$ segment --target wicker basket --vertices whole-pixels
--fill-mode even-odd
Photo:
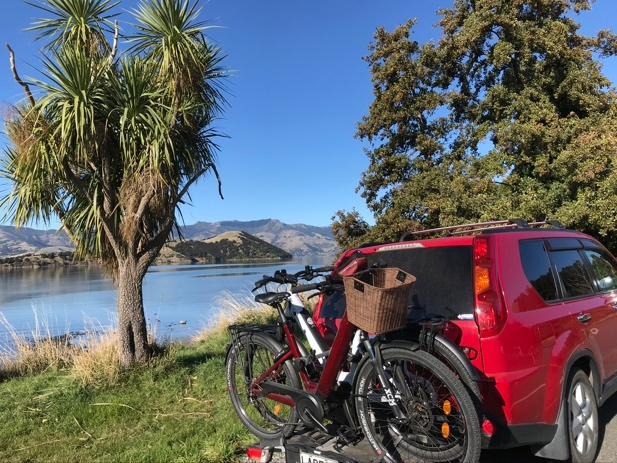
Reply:
[[[380,334],[400,329],[406,325],[410,290],[416,280],[414,276],[398,268],[378,268],[359,272],[352,276],[344,278],[347,312],[347,316],[350,322],[359,328],[371,334]]]

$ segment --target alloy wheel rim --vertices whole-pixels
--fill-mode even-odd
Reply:
[[[594,445],[596,438],[595,411],[593,400],[588,389],[582,383],[578,382],[573,388],[571,396],[571,429],[574,445],[577,451],[581,455],[585,455],[591,451]]]

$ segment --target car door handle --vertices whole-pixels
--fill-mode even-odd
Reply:
[[[581,314],[577,316],[577,319],[582,323],[587,323],[591,321],[592,319],[592,318],[591,314],[587,313],[583,314]]]

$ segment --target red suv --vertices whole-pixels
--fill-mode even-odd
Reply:
[[[598,449],[598,408],[617,388],[617,263],[609,251],[591,236],[553,226],[540,228],[520,221],[503,221],[467,226],[463,229],[452,227],[436,231],[460,234],[454,236],[370,246],[348,251],[336,262],[339,270],[360,255],[368,265],[385,265],[399,267],[418,277],[410,301],[410,319],[446,319],[446,336],[459,346],[480,379],[486,446],[493,448],[509,448],[519,446],[535,446],[538,456],[576,462],[593,462]],[[321,301],[313,317],[323,334],[327,335],[335,329],[333,321],[342,313],[344,298],[335,295]]]

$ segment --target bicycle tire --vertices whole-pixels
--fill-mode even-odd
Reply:
[[[263,441],[273,440],[283,437],[288,437],[294,430],[299,418],[295,408],[291,408],[286,419],[277,420],[275,411],[271,412],[264,407],[264,403],[268,399],[258,399],[252,398],[248,386],[254,378],[248,376],[257,376],[249,374],[248,361],[252,362],[253,358],[249,359],[250,352],[254,356],[258,349],[263,349],[272,356],[263,359],[267,364],[283,350],[283,346],[270,335],[262,333],[245,333],[239,335],[230,346],[226,360],[226,373],[229,393],[232,404],[239,418],[251,433]],[[302,389],[300,378],[291,361],[286,361],[278,375],[290,386]],[[241,366],[240,377],[244,376],[245,383],[240,390],[236,369],[239,365],[242,355],[246,356],[246,365]],[[256,418],[252,418],[251,415],[255,416],[255,410],[263,420],[268,421],[272,424],[274,429],[266,429],[262,423],[258,423]],[[248,404],[243,404],[242,399],[245,392],[248,400]],[[253,406],[251,410],[247,409],[249,405]],[[273,363],[264,366],[270,367]]]
[[[377,393],[371,388],[376,376],[373,362],[365,361],[361,366],[354,386],[356,413],[364,434],[378,456],[388,461],[405,463],[418,461],[474,463],[479,461],[481,449],[480,425],[476,409],[467,389],[459,378],[443,362],[433,355],[413,347],[411,343],[407,346],[399,341],[394,346],[382,345],[381,350],[384,367],[395,369],[399,363],[405,362],[416,369],[416,380],[420,385],[420,379],[426,382],[422,389],[428,389],[432,380],[438,380],[447,390],[448,398],[457,414],[450,417],[450,412],[444,417],[433,412],[440,408],[433,406],[432,392],[420,390],[414,383],[415,390],[425,394],[425,402],[431,402],[429,407],[426,403],[421,414],[415,404],[420,402],[411,397],[411,390],[407,379],[395,381],[393,385],[397,390],[400,402],[408,416],[408,428],[422,431],[416,434],[408,433],[407,440],[400,423],[393,424],[393,419],[382,420],[378,415],[387,414],[388,405],[381,405],[382,411],[370,404],[384,403],[368,399]],[[452,428],[460,436],[461,442],[446,442],[442,449],[431,449],[415,440],[410,442],[409,436],[418,436],[427,440],[435,438],[428,433],[441,422],[442,426],[440,431],[443,435],[443,423],[456,417],[458,421],[453,421]],[[420,367],[424,373],[431,375],[431,379],[422,378],[418,372]],[[426,429],[417,424],[421,421],[426,423]],[[408,393],[403,394],[399,389],[407,389]],[[414,413],[409,412],[410,407],[414,409]],[[425,432],[425,436],[420,436],[421,432]],[[380,386],[376,382],[375,389]],[[442,386],[437,385],[440,392]],[[383,421],[384,425],[378,424]]]

